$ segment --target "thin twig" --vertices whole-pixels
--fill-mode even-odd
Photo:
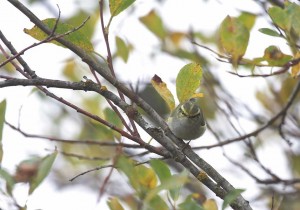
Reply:
[[[113,171],[113,169],[115,168],[111,167],[107,175],[104,179],[103,183],[102,184],[99,188],[99,193],[97,201],[99,202],[103,196],[105,192],[106,188],[107,184],[108,185],[110,177],[111,178]],[[114,157],[112,165],[115,166],[116,164],[115,158]]]
[[[296,58],[298,59],[295,59],[288,61],[285,65],[284,64],[280,70],[273,72],[269,74],[257,74],[245,75],[241,75],[235,72],[227,72],[229,73],[237,76],[242,78],[247,77],[268,77],[277,75],[282,74],[288,71],[290,67],[297,65],[300,61],[300,58]]]
[[[113,165],[104,165],[106,166],[102,166],[91,169],[83,172],[77,175],[70,179],[68,180],[72,182],[73,181],[79,177],[91,172],[107,168],[113,167]]]
[[[114,67],[112,59],[112,55],[110,47],[109,38],[109,26],[107,27],[105,27],[104,21],[103,10],[104,12],[103,0],[100,0],[99,3],[100,15],[100,19],[101,27],[103,35],[105,42],[107,53],[107,60],[108,66],[113,77],[116,78]],[[132,120],[129,115],[128,117],[133,129],[133,134],[139,137],[140,136],[138,131],[133,120]],[[118,93],[120,97],[124,102],[125,100],[125,98],[123,93],[117,88]]]
[[[89,17],[84,21],[77,27],[73,28],[73,29],[66,32],[62,34],[55,35],[55,31],[57,27],[59,20],[60,14],[60,10],[59,12],[59,16],[56,20],[54,27],[52,30],[51,34],[41,41],[37,43],[33,43],[33,44],[25,48],[17,53],[12,52],[13,54],[13,56],[11,56],[6,60],[0,64],[0,68],[8,63],[22,55],[27,51],[32,48],[36,47],[42,44],[50,42],[59,38],[61,38],[75,32],[76,31],[83,27],[90,17]]]
[[[81,140],[67,139],[63,139],[55,137],[51,137],[42,135],[30,134],[22,130],[21,128],[17,127],[6,121],[4,123],[14,130],[17,131],[24,136],[30,138],[35,138],[62,143],[69,144],[76,144],[95,145],[109,147],[115,147],[120,146],[128,148],[144,148],[139,145],[135,144],[120,143],[112,142],[101,142],[93,140]]]
[[[68,180],[72,182],[73,181],[79,177],[91,172],[104,169],[107,168],[117,169],[118,168],[117,166],[113,164],[108,164],[110,165],[106,165],[98,167],[91,169],[90,169],[79,174]],[[144,161],[142,162],[138,162],[134,164],[134,166],[138,166],[140,165],[147,164],[150,162],[148,161]]]
[[[288,71],[290,67],[297,65],[300,61],[300,58],[296,58],[296,59],[291,60],[282,66],[282,69],[272,73],[268,74],[259,74],[243,75],[239,74],[236,72],[227,72],[229,73],[237,76],[242,78],[245,77],[268,77],[276,75],[282,74]],[[216,59],[222,62],[226,62],[231,63],[231,58],[218,53],[218,52],[215,51],[206,46],[199,44],[194,41],[192,41],[192,43],[211,52],[217,56],[218,58]],[[258,64],[248,63],[252,61],[244,59],[240,61],[239,60],[239,65],[250,65],[248,64],[258,67],[275,67],[273,66],[261,64]],[[226,59],[226,61],[225,61],[221,59]]]
[[[285,114],[291,106],[296,97],[300,90],[300,81],[298,81],[298,82],[284,107],[274,116],[270,119],[264,125],[257,129],[251,132],[241,136],[223,141],[219,143],[206,146],[194,147],[194,149],[210,149],[216,147],[227,145],[236,142],[241,141],[247,138],[258,135],[261,132],[267,128],[271,125],[279,118],[285,115]]]
[[[54,151],[56,151],[60,154],[65,156],[68,157],[76,158],[80,160],[98,161],[107,161],[111,158],[95,157],[89,157],[85,155],[83,155],[67,152],[56,150]]]
[[[111,101],[106,99],[106,100],[110,106],[118,116],[122,123],[128,131],[129,132],[132,134],[133,134],[133,132],[129,126],[128,125],[124,118],[116,107],[116,105],[115,107]],[[93,69],[90,69],[97,82],[97,84],[101,86],[100,80],[98,79],[97,75]]]

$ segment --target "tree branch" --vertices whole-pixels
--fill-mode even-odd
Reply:
[[[179,162],[184,166],[196,177],[203,172],[201,172],[183,155],[181,151],[176,148],[174,144],[169,141],[168,138],[161,129],[153,127],[147,123],[135,109],[131,106],[127,104],[113,93],[95,83],[90,80],[77,82],[72,82],[46,79],[42,78],[38,78],[36,79],[11,79],[4,81],[0,81],[0,87],[19,86],[17,85],[26,86],[45,86],[49,88],[51,87],[68,89],[88,91],[93,91],[98,93],[102,95],[106,98],[112,101],[126,113],[130,116],[150,135],[154,138],[166,148],[171,152],[175,160]],[[209,177],[206,177],[198,180],[202,182],[218,196],[222,198],[226,196],[227,192],[212,181]],[[203,160],[196,156],[192,158],[197,161],[196,165],[204,165]],[[233,203],[234,209],[239,209],[240,204]],[[218,181],[224,185],[227,181],[226,182],[224,178]],[[211,171],[208,166],[204,171]],[[133,138],[131,135],[129,139]],[[187,154],[192,155],[191,152]],[[168,157],[167,153],[165,157]],[[187,150],[192,150],[190,149],[184,149]]]
[[[233,186],[212,167],[196,154],[190,147],[186,147],[184,142],[173,135],[165,121],[160,117],[158,113],[153,110],[152,107],[134,93],[124,85],[113,77],[110,73],[105,71],[101,64],[92,56],[87,52],[62,38],[57,38],[56,40],[68,48],[76,54],[86,63],[120,91],[133,101],[140,107],[157,123],[160,128],[155,128],[149,125],[133,107],[127,104],[109,91],[101,90],[98,85],[91,85],[91,87],[97,88],[92,91],[101,92],[100,94],[112,101],[140,125],[144,130],[161,144],[165,148],[170,152],[175,160],[179,162],[193,174],[197,179],[203,183],[218,196],[223,199],[230,192],[234,190]],[[51,32],[33,13],[17,0],[7,0],[12,4],[20,11],[26,15],[34,24],[49,35]],[[248,203],[240,194],[237,199],[231,204],[232,208],[242,210],[247,210],[251,209]],[[215,184],[208,176],[203,179],[198,176],[204,173],[199,170],[201,167],[210,177],[216,181]],[[179,148],[184,148],[184,155]],[[170,139],[174,142],[178,148],[172,143]],[[85,88],[84,90],[89,90]]]

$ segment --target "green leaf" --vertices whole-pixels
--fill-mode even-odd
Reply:
[[[162,183],[167,180],[172,176],[169,168],[163,161],[157,159],[153,159],[149,161],[151,162],[150,163],[151,167],[152,167],[159,178],[161,183]]]
[[[155,195],[149,202],[150,203],[148,203],[150,207],[149,210],[151,209],[156,210],[168,210],[170,209],[166,203],[159,195]]]
[[[281,36],[278,32],[268,28],[260,28],[258,31],[264,34],[271,36],[277,37],[281,37]]]
[[[105,108],[103,112],[104,112],[105,118],[107,121],[115,125],[117,125],[115,126],[121,129],[123,126],[123,125],[119,117],[112,109],[107,107],[108,108]]]
[[[109,5],[111,16],[116,16],[126,9],[127,8],[136,1],[134,0],[109,0]]]
[[[42,159],[39,165],[38,169],[37,174],[34,178],[30,184],[29,194],[32,194],[34,191],[47,176],[49,173],[56,158],[57,154],[57,152],[51,153],[53,154],[48,155]]]
[[[300,6],[294,3],[287,3],[287,6],[283,9],[279,7],[274,7],[270,8],[268,12],[271,18],[276,25],[282,29],[290,34],[294,33],[298,38],[300,35]]]
[[[6,100],[3,100],[0,104],[0,166],[2,161],[3,155],[2,140],[3,133],[3,129],[5,120],[6,104]]]
[[[6,104],[6,100],[3,100],[0,104],[0,143],[2,140],[3,130],[5,119]]]
[[[196,202],[193,197],[193,194],[192,194],[188,196],[187,197],[182,203],[177,206],[179,206],[179,210],[206,210]]]
[[[79,33],[83,33],[88,40],[91,40],[97,25],[97,23],[99,20],[99,10],[97,10],[93,13],[88,13],[82,10],[78,10],[76,14],[71,16],[66,22],[71,25],[73,26],[77,26],[83,23],[81,22],[88,17],[90,17],[88,21],[85,24],[82,31],[81,29]]]
[[[148,13],[148,14],[144,16],[139,18],[140,21],[154,34],[158,37],[158,38],[163,39],[167,36],[167,33],[163,25],[163,23],[161,19],[154,10],[153,10]]]
[[[182,172],[182,173],[174,175],[166,180],[158,186],[149,191],[146,196],[145,201],[146,202],[148,202],[156,196],[160,191],[165,190],[177,189],[182,187],[188,180],[188,173],[185,171]]]
[[[156,75],[155,74],[151,80],[151,83],[154,88],[158,93],[164,100],[167,104],[169,108],[169,110],[173,110],[175,107],[175,102],[174,97],[170,90],[167,87],[166,83],[164,83],[160,77]]]
[[[89,122],[93,123],[91,124],[94,126],[83,131],[82,136],[86,136],[85,137],[89,136],[89,138],[99,141],[114,141],[114,137],[118,137],[118,134],[114,131],[106,126],[97,122],[93,120]],[[109,151],[111,150],[107,148],[105,150]],[[115,132],[116,136],[114,134]]]
[[[225,196],[224,201],[222,205],[222,210],[223,210],[231,204],[241,193],[245,191],[244,189],[235,189],[231,191],[228,193],[229,194]]]
[[[109,206],[110,210],[124,210],[124,209],[120,203],[118,199],[119,198],[113,197],[111,198],[109,198],[107,202],[108,206]]]
[[[202,76],[202,69],[199,63],[190,63],[181,68],[181,69],[178,74],[176,80],[176,90],[178,99],[180,103],[184,102],[193,96],[198,88],[200,87]]]
[[[129,48],[126,44],[120,37],[116,36],[116,43],[117,51],[117,55],[121,57],[125,63],[127,62],[129,55]]]
[[[131,185],[135,190],[139,190],[140,188],[139,182],[138,181],[137,174],[135,172],[135,167],[132,160],[123,156],[120,156],[117,161],[117,163],[116,165],[118,169],[118,171],[122,171],[128,178]]]
[[[288,14],[291,25],[291,32],[294,32],[299,38],[300,34],[300,6],[294,3],[292,3],[288,5],[285,10],[286,10],[287,15]]]
[[[250,31],[254,25],[256,20],[256,15],[253,14],[248,12],[242,12],[240,16],[237,19]]]
[[[293,176],[298,176],[296,177],[300,176],[300,155],[296,154],[292,154],[294,155],[291,155],[290,160],[291,163],[290,164],[291,166],[290,168],[291,172],[295,175]]]
[[[169,179],[173,179],[171,178],[172,176],[169,168],[163,161],[155,159],[150,160],[150,162],[151,167],[154,169],[154,170],[156,174],[159,178],[161,183],[169,182],[168,181]],[[179,188],[170,189],[170,194],[173,200],[175,201],[179,198],[179,194],[182,186],[177,187]]]
[[[63,37],[66,40],[76,45],[84,50],[88,52],[90,52],[94,51],[93,46],[88,38],[81,32],[82,28],[79,30],[77,30],[73,32],[68,35]],[[41,41],[48,37],[49,36],[36,26],[32,27],[34,28],[28,29],[24,28],[24,32],[34,38],[40,41]],[[74,29],[75,27],[71,25],[64,23],[59,22],[55,31],[55,34],[59,35],[60,34],[64,34]],[[57,20],[54,18],[50,18],[42,21],[50,30],[53,29],[55,25]],[[64,46],[56,41],[51,41],[51,43],[64,47]]]
[[[8,62],[8,63],[1,67],[1,71],[3,72],[4,70],[6,74],[7,73],[11,75],[15,73],[16,73],[15,68],[11,62]],[[0,54],[0,62],[1,64],[6,61],[7,61],[7,58],[2,54]],[[10,54],[8,51],[7,54]]]
[[[225,52],[226,53],[231,56],[233,65],[235,68],[237,65],[239,60],[242,58],[246,51],[248,45],[249,37],[249,31],[245,25],[240,21],[236,18],[233,18],[229,16],[228,16],[222,21],[219,33],[220,39],[220,43],[222,48]]]
[[[268,10],[269,15],[275,24],[279,27],[284,30],[288,30],[289,32],[291,25],[291,21],[290,19],[284,10],[279,7],[275,6]]]
[[[123,124],[120,119],[118,115],[110,108],[106,107],[108,108],[105,108],[103,112],[104,112],[105,117],[106,121],[110,122],[111,123],[117,127],[121,129],[123,128]],[[114,134],[116,138],[120,139],[121,135],[119,132],[113,131]]]
[[[13,176],[10,175],[12,174],[9,174],[6,170],[1,167],[0,170],[0,175],[1,179],[4,179],[5,181],[7,193],[10,195],[12,195],[12,191],[15,184],[15,182]]]

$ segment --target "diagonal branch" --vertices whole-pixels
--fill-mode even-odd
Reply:
[[[140,107],[157,123],[160,128],[153,127],[143,119],[137,110],[120,99],[114,94],[109,91],[100,89],[99,85],[83,83],[87,85],[84,90],[89,90],[86,88],[96,88],[91,91],[98,92],[105,97],[113,101],[118,106],[136,122],[150,135],[155,139],[171,154],[174,159],[182,164],[186,168],[200,181],[204,184],[218,196],[223,199],[230,192],[235,188],[211,166],[194,152],[190,147],[186,147],[186,145],[182,140],[177,138],[170,130],[167,124],[152,107],[139,97],[122,83],[112,76],[111,73],[105,71],[101,64],[91,55],[79,47],[62,38],[58,38],[56,40],[68,48],[76,54],[86,63],[109,82],[125,95],[133,101]],[[38,18],[19,1],[15,0],[7,0],[12,4],[20,11],[24,14],[39,28],[49,35],[52,31],[44,25]],[[240,195],[231,204],[232,208],[242,210],[248,210],[252,209],[247,201]],[[204,173],[198,168],[202,168],[209,176],[203,176]],[[185,148],[183,152],[179,148]]]
[[[38,78],[36,79],[11,79],[4,81],[0,81],[0,87],[6,87],[19,85],[24,86],[43,86],[59,88],[97,92],[106,98],[112,101],[126,113],[130,116],[150,135],[154,138],[165,147],[169,149],[170,148],[171,155],[179,162],[187,168],[196,177],[202,174],[201,178],[199,177],[197,178],[203,183],[220,197],[223,198],[226,196],[227,192],[221,188],[208,177],[203,175],[203,173],[190,162],[175,146],[175,145],[170,142],[165,134],[161,129],[153,127],[143,119],[137,110],[136,110],[118,97],[113,93],[95,83],[90,80],[77,82],[72,82],[46,79],[42,78]],[[242,205],[234,203],[231,204],[236,209],[242,209],[238,206]],[[165,157],[170,157],[167,152]]]

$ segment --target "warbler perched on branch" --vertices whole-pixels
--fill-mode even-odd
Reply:
[[[188,100],[178,105],[172,112],[167,122],[171,130],[175,136],[184,140],[193,140],[198,138],[203,135],[206,129],[206,123],[201,109],[199,103],[199,97],[191,98]]]

